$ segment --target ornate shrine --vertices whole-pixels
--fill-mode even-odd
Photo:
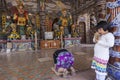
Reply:
[[[1,4],[1,8],[0,10],[2,11],[2,15],[1,17],[2,21],[1,22],[2,24],[0,25],[1,29],[0,38],[0,44],[1,42],[0,46],[2,47],[1,52],[9,50],[15,51],[18,50],[24,50],[24,51],[28,49],[30,50],[34,49],[34,42],[35,36],[34,34],[36,29],[34,28],[33,30],[33,26],[31,22],[30,23],[31,19],[29,17],[28,12],[24,9],[24,5],[22,1],[16,0],[17,5],[15,6],[11,6],[11,8],[9,9],[8,9],[6,4],[7,4],[5,0],[0,1],[4,4]],[[11,10],[12,9],[13,9],[13,10],[9,12],[9,10]]]
[[[47,10],[47,6],[51,7],[54,6],[51,2],[51,6],[47,2],[49,1],[41,0],[43,1],[35,0],[30,1],[24,0],[14,0],[13,2],[9,1],[1,0],[2,3],[4,3],[4,7],[1,3],[2,8],[6,7],[6,9],[2,14],[1,18],[2,20],[0,29],[1,31],[0,35],[1,39],[0,41],[2,49],[2,52],[8,49],[12,50],[13,51],[21,50],[24,51],[29,49],[30,50],[36,49],[39,48],[43,49],[43,45],[45,49],[46,48],[60,48],[61,46],[68,45],[68,43],[65,43],[70,41],[72,44],[73,46],[75,39],[76,41],[76,42],[80,43],[80,41],[77,41],[81,39],[79,33],[79,29],[77,25],[75,24],[74,24],[71,12],[70,11],[70,6],[66,6],[62,1],[56,1],[54,2],[57,7],[59,8],[55,13],[56,16],[50,16],[51,13],[46,11]],[[30,4],[26,4],[29,2],[34,2]],[[50,45],[46,44],[49,43]],[[67,2],[69,2],[68,0]],[[46,2],[46,6],[45,4]],[[4,36],[4,40],[3,38]],[[71,45],[70,43],[69,45]],[[34,7],[31,7],[32,6]],[[35,9],[37,10],[34,10]],[[7,44],[8,43],[10,44]],[[53,45],[54,44],[56,45]],[[12,47],[9,47],[10,46]]]

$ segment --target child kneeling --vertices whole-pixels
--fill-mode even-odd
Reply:
[[[64,49],[60,49],[60,50],[55,51],[54,55],[53,53],[54,65],[55,63],[54,68],[56,72],[57,72],[59,76],[67,76],[69,74],[73,75],[71,74],[75,73],[75,69],[73,68],[74,58],[72,54],[72,52],[71,54],[68,50]]]

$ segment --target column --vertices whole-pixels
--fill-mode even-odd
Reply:
[[[119,73],[120,75],[120,26],[112,24],[111,27],[112,27],[112,31],[115,37],[115,42],[114,46],[110,51],[110,57],[109,62],[108,69],[107,69],[109,74],[115,78],[115,80],[119,80],[120,76]],[[109,1],[110,3],[111,1],[110,5],[113,6],[112,8],[108,7],[107,10],[107,14],[111,14],[110,15],[108,19],[108,22],[113,23],[113,22],[117,24],[119,23],[115,22],[114,21],[114,20],[120,12],[120,6],[116,5],[118,6],[113,5],[114,3],[118,1],[119,0],[107,0],[107,6]],[[117,21],[120,22],[120,20]]]

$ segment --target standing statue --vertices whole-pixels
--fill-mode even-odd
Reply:
[[[79,34],[78,36],[76,25],[73,24],[71,27],[71,33],[72,37],[79,37]]]
[[[34,37],[35,31],[35,29],[33,29],[32,25],[30,25],[27,27],[26,34],[29,39],[34,39],[35,35]]]
[[[68,36],[69,33],[70,35],[70,27],[72,23],[72,18],[70,14],[69,14],[65,8],[64,10],[63,8],[62,13],[58,22],[59,26],[63,26],[64,28],[64,36]]]
[[[13,18],[14,20],[17,24],[17,30],[18,28],[17,32],[18,31],[20,35],[25,35],[26,26],[28,19],[28,15],[26,11],[25,12],[24,7],[22,3],[20,4],[19,4],[17,8],[18,8],[18,11],[15,13],[14,14]]]

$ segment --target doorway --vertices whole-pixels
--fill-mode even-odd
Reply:
[[[81,38],[81,43],[86,43],[86,26],[85,22],[79,22],[80,32],[80,36],[82,39]]]

